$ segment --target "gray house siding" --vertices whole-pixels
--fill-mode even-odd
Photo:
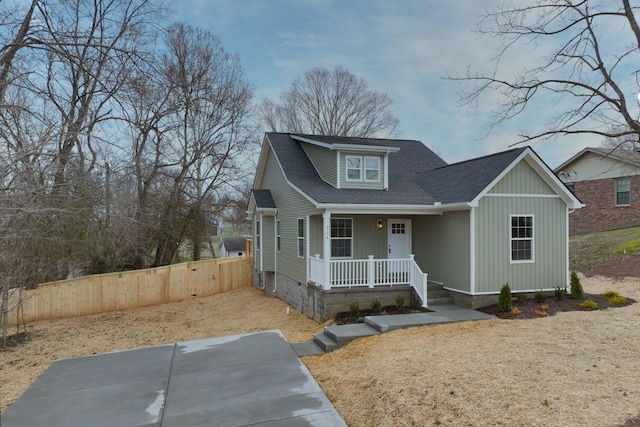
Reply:
[[[335,187],[337,184],[337,152],[308,143],[300,142],[301,146],[315,167],[322,179]]]
[[[446,212],[441,215],[415,217],[413,223],[413,251],[416,257],[416,262],[421,266],[422,270],[428,274],[429,280],[440,282],[446,287],[468,292],[470,280],[470,228],[469,211],[460,211]]]
[[[494,187],[491,192],[481,199],[477,211],[475,221],[476,236],[475,263],[476,279],[474,293],[497,293],[507,281],[513,291],[533,291],[543,289],[547,290],[566,285],[568,267],[566,258],[567,238],[567,206],[526,163],[521,162]],[[511,262],[511,215],[533,215],[533,262]]]
[[[275,239],[275,221],[273,216],[262,215],[262,225],[261,246],[259,250],[256,248],[257,252],[261,252],[262,268],[265,271],[274,271],[275,267],[275,255],[274,251]],[[257,220],[261,219],[258,215]]]
[[[277,254],[277,263],[276,268],[277,272],[301,283],[306,283],[306,260],[297,256],[297,218],[304,218],[316,208],[312,204],[295,190],[289,186],[272,152],[269,152],[266,160],[265,171],[259,187],[270,189],[278,211],[277,217],[280,221],[281,252]]]

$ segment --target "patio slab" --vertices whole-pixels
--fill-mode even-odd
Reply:
[[[70,427],[79,426],[166,427],[211,425],[228,426],[264,425],[293,426],[342,426],[346,425],[280,331],[269,331],[259,333],[209,339],[57,361],[3,414],[0,423],[3,427],[60,426]]]

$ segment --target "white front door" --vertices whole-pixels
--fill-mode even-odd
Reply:
[[[388,219],[388,259],[408,259],[412,251],[412,232],[411,227],[412,223],[411,219]]]

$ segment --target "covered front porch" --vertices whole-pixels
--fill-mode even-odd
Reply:
[[[309,216],[306,265],[307,282],[326,290],[404,286],[408,285],[412,287],[420,300],[420,306],[427,307],[427,288],[428,276],[418,263],[412,250],[414,235],[413,230],[414,220],[422,219],[426,215],[414,216],[390,213],[377,215],[326,211],[319,215]]]

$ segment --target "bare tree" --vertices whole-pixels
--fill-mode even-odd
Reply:
[[[555,103],[559,112],[543,129],[521,132],[521,142],[567,135],[591,134],[606,137],[640,140],[640,125],[637,112],[638,104],[636,95],[640,86],[640,70],[637,65],[640,48],[640,28],[636,19],[638,7],[627,0],[604,1],[584,0],[539,0],[526,5],[503,6],[486,12],[479,25],[479,32],[504,41],[493,59],[494,70],[488,73],[471,71],[462,76],[448,76],[449,79],[472,83],[473,89],[461,95],[462,105],[479,103],[481,95],[498,92],[502,98],[491,125],[495,126],[537,106],[538,99]],[[509,55],[533,47],[549,52],[536,66],[513,73]]]
[[[305,71],[303,76],[295,78],[290,87],[281,94],[279,104],[267,98],[259,105],[259,113],[266,126],[274,131],[357,137],[370,137],[374,136],[387,137],[393,134],[399,122],[391,111],[392,100],[388,95],[369,90],[365,80],[357,77],[342,67],[337,67],[332,71],[319,66]]]

